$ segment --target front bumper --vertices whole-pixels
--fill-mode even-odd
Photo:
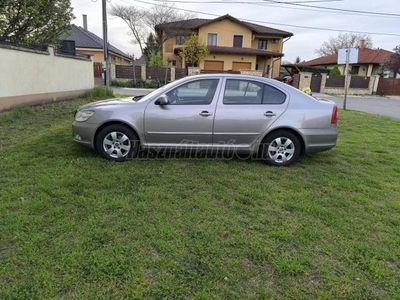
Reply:
[[[72,124],[72,130],[73,140],[78,143],[92,148],[94,149],[95,147],[94,143],[95,143],[94,139],[97,128],[97,126],[95,125],[84,122],[78,122],[74,121]]]

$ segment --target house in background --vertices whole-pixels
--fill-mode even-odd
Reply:
[[[103,39],[88,30],[87,27],[86,15],[84,15],[84,28],[77,26],[73,24],[71,31],[67,33],[62,35],[62,40],[70,41],[74,41],[75,45],[75,49],[76,53],[80,54],[91,55],[94,63],[102,63],[104,59],[103,56]],[[114,46],[110,44],[108,46],[108,60],[113,63],[122,65],[131,63],[132,58]]]
[[[394,52],[389,51],[382,49],[371,49],[364,47],[364,41],[360,40],[358,47],[358,63],[356,64],[350,65],[350,73],[353,75],[364,76],[379,75],[381,72],[381,63],[385,61],[389,61]],[[331,69],[337,65],[338,54],[334,54],[332,55],[320,57],[306,62],[299,63],[298,66],[305,67],[315,67],[320,68]],[[386,70],[384,77],[394,77],[396,75]],[[341,74],[344,74],[345,65],[338,65],[340,70]]]
[[[167,23],[156,25],[157,34],[165,41],[162,46],[162,57],[164,61],[171,61],[173,66],[180,68],[186,68],[185,61],[180,58],[178,54],[187,37],[193,32],[197,33],[200,39],[205,42],[209,50],[209,54],[199,66],[201,70],[220,71],[259,70],[273,78],[279,76],[279,72],[283,50],[284,39],[289,38],[293,35],[292,33],[239,20],[229,15],[225,15],[214,19],[193,19]]]

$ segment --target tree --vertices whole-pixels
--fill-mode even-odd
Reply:
[[[330,71],[329,75],[333,75],[331,76],[337,75],[341,75],[341,73],[338,67],[339,66],[334,66]]]
[[[147,61],[150,61],[151,55],[160,51],[161,49],[161,45],[160,45],[158,40],[154,35],[153,33],[150,33],[145,43],[146,46],[145,47],[143,50],[143,55],[146,57]]]
[[[71,22],[74,18],[71,5],[70,0],[55,0],[51,1],[45,0],[22,0],[14,1],[8,0],[0,2],[0,39],[9,40],[19,43],[50,44],[56,44],[59,40],[62,34],[68,32],[71,28]]]
[[[293,63],[298,64],[301,62],[301,58],[298,56],[297,55],[295,62]]]
[[[135,6],[112,5],[108,13],[112,16],[121,18],[128,26],[130,30],[129,34],[133,36],[133,44],[139,45],[142,54],[148,56],[144,53],[144,49],[148,46],[147,43],[150,33],[152,33],[155,40],[160,47],[165,40],[156,35],[155,26],[159,24],[192,18],[195,16],[190,13],[181,13],[176,9],[175,4],[165,1],[156,3],[150,10],[144,10],[134,7]]]
[[[185,42],[182,47],[182,49],[180,53],[179,52],[179,56],[187,62],[194,66],[195,63],[199,63],[205,59],[205,58],[209,53],[209,51],[207,47],[204,42],[201,41],[196,33],[192,33],[188,39]]]
[[[148,66],[151,67],[163,67],[164,65],[161,54],[161,52],[152,52],[148,61]]]
[[[387,66],[390,70],[396,73],[396,72],[400,74],[400,44],[393,49],[395,52],[390,58],[390,59]]]
[[[145,15],[145,11],[137,8],[133,6],[125,6],[117,4],[112,6],[108,13],[112,16],[120,17],[128,26],[130,30],[129,34],[133,36],[132,43],[139,45],[141,51],[143,54],[144,45],[146,36],[148,32],[146,26],[143,21]]]
[[[326,41],[322,44],[320,48],[315,50],[315,53],[321,56],[325,56],[334,54],[338,53],[339,49],[354,48],[357,46],[360,40],[364,40],[364,47],[368,48],[372,48],[373,44],[371,36],[367,34],[342,33],[341,33],[336,37],[330,37],[328,41]]]

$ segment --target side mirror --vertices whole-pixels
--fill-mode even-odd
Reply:
[[[166,95],[161,95],[155,102],[156,105],[167,105],[169,103],[168,99]]]

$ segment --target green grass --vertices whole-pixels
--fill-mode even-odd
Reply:
[[[42,106],[22,108],[0,114],[0,299],[400,299],[400,122],[382,117],[351,111],[340,111],[339,118],[340,135],[337,147],[330,151],[308,156],[289,168],[269,167],[258,161],[203,159],[142,160],[116,163],[102,159],[91,150],[75,144],[71,136],[71,123],[75,109],[87,100],[81,99]]]

